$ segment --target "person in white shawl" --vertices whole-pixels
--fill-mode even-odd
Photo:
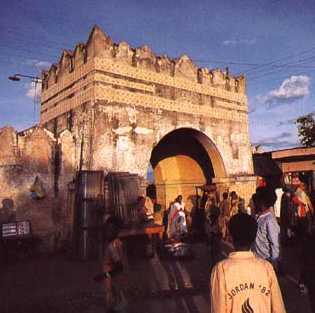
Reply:
[[[182,235],[187,233],[187,229],[186,218],[184,210],[184,202],[182,201],[182,197],[180,194],[175,200],[175,201],[171,207],[168,216],[168,223],[167,234],[169,239],[173,238],[174,239],[179,239]]]

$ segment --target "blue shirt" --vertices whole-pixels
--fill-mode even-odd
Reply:
[[[269,211],[257,217],[258,228],[256,237],[255,242],[252,249],[255,254],[260,257],[267,260],[273,261],[279,259],[279,240],[280,228],[274,215]]]

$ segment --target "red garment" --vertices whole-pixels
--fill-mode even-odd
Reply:
[[[294,196],[292,199],[293,203],[297,205],[298,207],[298,208],[297,212],[299,217],[301,218],[306,217],[306,206],[302,201],[301,202],[297,196]]]
[[[267,184],[264,178],[263,177],[259,177],[258,180],[258,187],[266,187],[267,185]]]

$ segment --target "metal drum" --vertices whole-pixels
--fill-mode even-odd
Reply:
[[[109,202],[113,212],[113,214],[119,217],[123,220],[125,224],[130,224],[134,220],[135,216],[134,208],[139,196],[142,192],[141,191],[141,179],[138,175],[122,172],[112,172],[107,175],[107,179],[109,187]]]
[[[104,201],[104,174],[100,171],[82,171],[78,176],[79,181],[77,190],[78,190],[76,205],[75,223],[77,231],[76,232],[76,239],[77,251],[79,258],[83,260],[94,259],[98,257],[101,250],[102,241],[101,234],[101,229],[103,218],[105,204]]]
[[[81,199],[86,200],[92,199],[93,200],[103,197],[104,193],[104,173],[101,171],[81,171],[80,175],[79,176],[79,191]]]

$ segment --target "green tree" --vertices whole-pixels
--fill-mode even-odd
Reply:
[[[315,146],[315,125],[314,114],[307,114],[309,115],[302,116],[297,119],[296,122],[298,130],[298,134],[301,144],[306,147]]]

